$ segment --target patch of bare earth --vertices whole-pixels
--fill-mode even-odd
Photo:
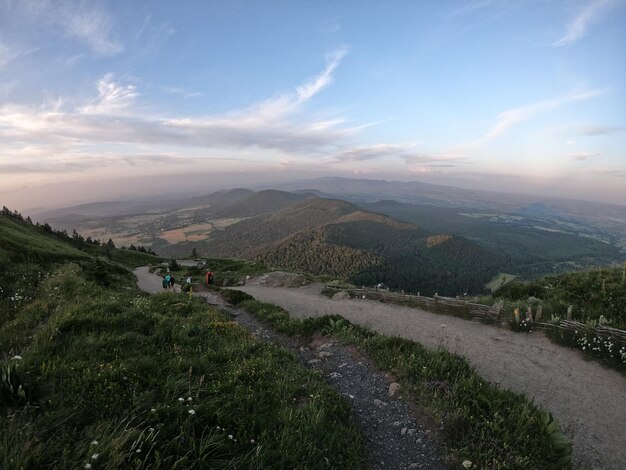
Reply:
[[[296,317],[302,318],[333,314],[339,314],[351,321],[390,336],[398,336],[417,341],[430,348],[444,347],[467,358],[483,378],[503,387],[526,394],[542,407],[552,412],[559,421],[563,430],[573,440],[575,468],[617,470],[626,469],[626,377],[595,362],[585,360],[580,352],[553,343],[541,333],[524,334],[454,317],[439,315],[417,309],[358,299],[344,299],[332,300],[320,295],[321,285],[314,285],[297,288],[269,287],[258,285],[237,287],[261,301],[279,305]]]

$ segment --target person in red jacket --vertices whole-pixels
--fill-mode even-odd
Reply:
[[[214,280],[214,276],[213,273],[209,270],[208,270],[205,277],[207,286],[208,285],[211,284],[213,284]]]

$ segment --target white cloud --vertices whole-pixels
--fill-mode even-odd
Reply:
[[[129,84],[125,85],[115,82],[112,74],[108,74],[99,80],[97,84],[99,95],[96,99],[82,108],[80,112],[88,114],[113,114],[128,108],[134,101],[138,94],[135,86]]]
[[[83,3],[76,9],[75,5],[67,5],[60,12],[59,20],[65,29],[65,34],[70,37],[74,37],[87,44],[92,51],[101,56],[113,56],[123,51],[122,44],[111,37],[111,21],[109,16],[103,9],[99,8],[92,3]]]
[[[593,23],[597,21],[612,8],[625,3],[620,0],[589,0],[586,4],[570,21],[567,26],[564,35],[551,45],[557,47],[569,46],[580,39],[587,35],[588,30]]]
[[[572,102],[588,100],[606,93],[605,90],[596,89],[590,90],[579,91],[551,99],[541,101],[524,106],[507,110],[499,114],[496,124],[488,131],[483,140],[489,140],[497,138],[506,132],[516,124],[527,120],[537,115],[549,110],[554,109]]]
[[[99,56],[113,56],[122,52],[124,48],[121,42],[114,37],[113,30],[113,23],[109,14],[99,2],[64,0],[49,1],[45,0],[19,0],[9,4],[14,13],[21,13],[24,19],[32,22],[40,28],[44,27],[50,28],[60,35],[77,40],[88,47],[90,51]]]
[[[332,74],[345,54],[345,49],[341,49],[328,56],[323,72],[301,85],[292,92],[241,111],[219,116],[166,118],[147,114],[134,106],[139,93],[134,85],[122,83],[111,74],[106,75],[97,82],[98,96],[71,111],[59,101],[36,108],[8,104],[0,107],[0,139],[11,142],[45,145],[97,146],[107,144],[125,147],[126,151],[152,149],[159,146],[194,147],[212,149],[237,149],[244,152],[248,149],[260,149],[309,158],[346,145],[345,140],[356,131],[342,126],[344,120],[336,118],[313,119],[300,115],[300,107],[332,82]],[[264,152],[256,152],[260,159]]]
[[[578,153],[570,154],[569,157],[575,160],[579,161],[583,161],[588,159],[595,158],[600,156],[600,153],[580,152]]]

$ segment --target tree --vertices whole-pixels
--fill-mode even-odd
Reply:
[[[191,254],[191,258],[194,259],[198,258],[199,256],[199,255],[195,247],[194,247]]]
[[[168,266],[171,271],[175,271],[180,269],[180,266],[174,258],[171,258]]]
[[[106,247],[109,248],[115,248],[115,245],[111,238],[110,237],[107,243],[106,242]]]

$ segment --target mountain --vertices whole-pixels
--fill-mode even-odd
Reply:
[[[212,233],[207,241],[184,245],[184,251],[190,251],[194,247],[200,252],[209,256],[253,258],[278,268],[348,278],[355,282],[370,285],[382,282],[393,288],[430,294],[437,293],[451,295],[467,292],[482,292],[484,284],[506,265],[507,259],[463,238],[443,234],[433,235],[412,224],[382,214],[366,211],[350,202],[320,198],[310,198],[285,208],[244,220]]]
[[[231,204],[225,205],[213,213],[213,217],[237,217],[241,218],[255,216],[261,214],[278,210],[284,208],[293,204],[314,197],[309,194],[298,194],[275,190],[264,190],[256,193],[252,192],[243,197]]]

